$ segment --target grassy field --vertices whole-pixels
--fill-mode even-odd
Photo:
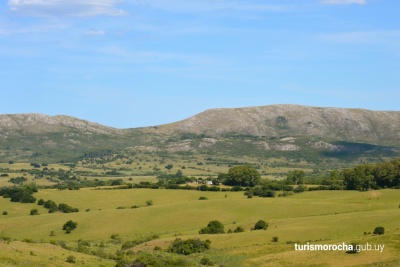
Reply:
[[[397,190],[385,190],[364,192],[346,191],[327,191],[307,192],[283,198],[248,198],[241,192],[207,192],[176,190],[129,189],[125,190],[102,190],[84,189],[69,191],[46,189],[34,194],[37,199],[52,200],[58,203],[64,203],[80,209],[78,213],[63,214],[59,213],[48,214],[46,209],[36,204],[11,203],[8,199],[0,199],[0,212],[7,211],[9,215],[0,215],[0,235],[21,241],[26,240],[40,243],[12,242],[8,244],[1,242],[0,259],[7,259],[20,254],[16,250],[23,251],[23,261],[32,265],[39,261],[45,266],[64,266],[62,261],[57,265],[48,262],[53,250],[57,250],[58,260],[68,256],[70,252],[48,244],[48,242],[87,240],[96,244],[109,241],[112,234],[118,234],[122,242],[153,235],[158,237],[133,248],[132,251],[151,251],[156,246],[167,248],[170,241],[178,236],[182,238],[197,237],[212,240],[212,250],[206,254],[217,263],[227,266],[305,266],[371,266],[380,261],[382,266],[393,266],[400,265],[400,196]],[[353,255],[340,251],[294,251],[294,242],[303,244],[307,242],[318,244],[335,244],[355,242],[386,245],[383,252],[366,251]],[[198,231],[212,220],[220,220],[225,226],[226,231],[241,226],[245,229],[244,233],[199,236]],[[77,221],[79,227],[70,234],[66,234],[61,230],[64,223],[69,220]],[[270,223],[267,231],[250,231],[259,218]],[[377,226],[385,226],[386,233],[381,236],[369,234]],[[85,254],[78,253],[79,261],[89,263],[94,259]],[[40,215],[32,216],[28,214],[32,208],[38,208]],[[23,266],[8,259],[9,263],[0,266]],[[273,237],[279,237],[278,242],[271,242]],[[208,200],[198,200],[200,196],[208,197]],[[146,206],[148,200],[152,201],[154,205]],[[30,255],[31,249],[35,255]]]

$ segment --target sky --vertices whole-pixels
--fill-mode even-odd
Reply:
[[[376,110],[399,110],[400,84],[400,1],[396,0],[2,0],[0,6],[0,114],[39,113],[50,115],[68,115],[118,128],[153,126],[182,120],[208,109],[259,106],[275,104],[293,104],[326,107],[360,108]]]

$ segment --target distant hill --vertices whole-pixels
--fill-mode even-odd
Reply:
[[[30,160],[34,158],[48,161],[81,157],[89,153],[102,153],[109,150],[117,151],[128,147],[133,150],[179,152],[203,152],[235,155],[239,156],[245,154],[254,156],[265,155],[301,157],[305,155],[342,157],[347,155],[358,156],[384,156],[393,157],[399,154],[400,142],[400,111],[375,111],[359,109],[325,108],[291,105],[272,105],[270,106],[226,109],[214,109],[206,111],[182,121],[152,127],[125,129],[118,129],[67,116],[49,116],[41,114],[28,114],[0,115],[0,160]]]
[[[312,107],[295,105],[272,105],[268,106],[226,109],[216,109],[208,110],[185,120],[170,124],[161,126],[160,130],[168,133],[181,132],[189,132],[198,134],[219,135],[230,134],[230,133],[254,136],[279,137],[284,136],[308,136],[352,142],[362,142],[383,145],[400,145],[400,112],[388,111],[375,111],[359,109],[327,108]]]

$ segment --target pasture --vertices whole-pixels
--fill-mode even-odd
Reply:
[[[59,257],[74,253],[81,263],[93,263],[86,266],[113,266],[108,259],[101,263],[99,258],[78,252],[71,252],[48,243],[65,242],[73,244],[80,240],[87,240],[94,246],[109,242],[112,235],[118,235],[121,243],[151,236],[156,236],[129,249],[134,253],[140,251],[153,251],[154,247],[166,248],[175,237],[210,239],[212,249],[204,253],[217,264],[225,266],[304,266],[371,266],[378,262],[386,266],[400,265],[400,196],[397,190],[385,190],[361,192],[351,191],[325,191],[305,192],[287,197],[265,198],[254,197],[250,199],[241,192],[207,192],[180,190],[148,189],[100,190],[91,189],[69,190],[42,189],[33,195],[38,199],[53,200],[58,204],[65,203],[80,210],[76,213],[56,213],[48,214],[48,210],[36,204],[13,203],[6,199],[0,198],[0,212],[7,211],[8,215],[0,215],[0,235],[18,241],[12,241],[8,244],[1,242],[0,259],[23,251],[23,261],[35,265],[36,261],[48,262],[49,266],[55,266],[48,259],[57,251]],[[294,243],[304,244],[308,242],[318,244],[362,243],[385,244],[384,252],[366,251],[355,254],[347,254],[342,251],[295,251]],[[199,235],[198,231],[212,220],[219,220],[224,224],[226,232],[239,226],[244,228],[246,232],[215,235]],[[266,231],[250,231],[259,219],[266,220],[270,224]],[[63,224],[69,220],[77,221],[78,227],[67,235],[62,229]],[[379,236],[371,234],[376,226],[385,226],[385,235]],[[39,209],[39,215],[29,216],[30,209]],[[11,262],[1,266],[22,266]],[[108,245],[109,250],[117,249],[118,245]],[[278,237],[278,242],[272,242],[273,237]],[[202,196],[209,200],[198,200]],[[149,199],[153,205],[147,206]],[[64,266],[64,261],[60,261],[60,266]]]

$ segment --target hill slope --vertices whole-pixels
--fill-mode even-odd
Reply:
[[[277,151],[284,153],[296,151],[305,152],[339,154],[343,152],[371,156],[374,152],[379,151],[379,156],[396,156],[400,145],[400,112],[353,109],[325,108],[290,105],[274,105],[269,106],[229,109],[214,109],[206,111],[182,121],[153,127],[125,129],[117,129],[67,116],[50,116],[39,114],[0,115],[0,160],[15,160],[36,158],[51,161],[79,157],[89,152],[102,153],[109,150],[115,151],[129,147],[134,150],[160,151],[179,152],[177,151],[204,152],[234,155],[246,154],[256,156]]]
[[[384,145],[400,145],[400,112],[386,111],[376,111],[357,109],[325,108],[290,105],[273,105],[269,106],[229,109],[215,109],[209,110],[182,121],[167,125],[160,126],[160,130],[170,133],[177,132],[190,132],[200,134],[218,135],[231,133],[244,135],[274,137],[287,136],[308,136],[352,142],[361,142]]]

